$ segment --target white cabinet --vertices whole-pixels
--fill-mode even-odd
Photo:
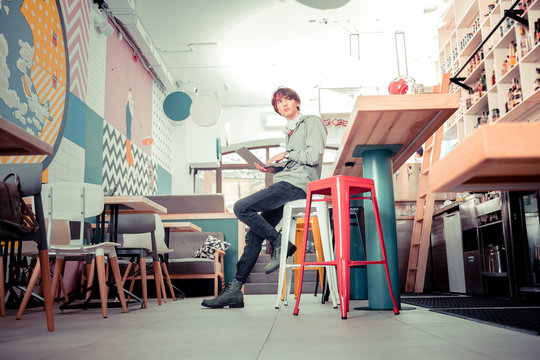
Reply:
[[[535,122],[540,120],[540,92],[538,88],[540,80],[540,0],[507,1],[485,0],[454,0],[443,15],[438,33],[440,50],[439,57],[441,73],[450,72],[452,78],[461,78],[461,83],[471,89],[464,88],[453,83],[450,87],[450,92],[460,92],[461,96],[460,109],[445,124],[444,140],[457,144],[481,126],[498,122],[524,121]],[[524,10],[520,16],[524,20],[524,24],[505,16],[505,11],[512,8]]]
[[[466,293],[465,278],[463,258],[462,235],[459,212],[457,211],[444,216],[444,234],[447,258],[449,285],[449,289],[451,292]]]

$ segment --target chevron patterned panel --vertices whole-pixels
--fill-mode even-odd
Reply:
[[[86,101],[88,65],[88,53],[89,37],[88,30],[91,24],[90,13],[91,0],[75,1],[61,0],[65,27],[67,32],[70,70],[70,91],[83,101]]]
[[[126,159],[126,137],[123,135],[110,124],[104,120],[103,139],[103,180],[102,184],[104,191],[117,186],[115,195],[152,195],[157,194],[157,163],[140,149],[132,144],[132,151],[135,167],[130,166]]]

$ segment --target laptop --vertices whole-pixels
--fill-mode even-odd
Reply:
[[[287,161],[283,161],[278,163],[273,163],[269,165],[264,165],[266,164],[262,161],[249,150],[245,147],[240,148],[235,151],[249,164],[253,165],[255,167],[254,163],[257,163],[263,167],[265,168],[274,167],[285,167]]]

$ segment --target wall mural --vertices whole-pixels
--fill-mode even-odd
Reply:
[[[152,102],[153,80],[148,71],[144,68],[128,43],[117,36],[111,35],[107,41],[107,49],[104,123],[103,152],[103,189],[117,188],[115,194],[128,195],[157,194],[157,163],[152,160]]]
[[[53,146],[53,154],[48,156],[5,156],[0,158],[0,163],[33,163],[42,162],[45,168],[49,165],[59,145],[63,134],[68,100],[69,68],[66,35],[61,11],[58,1],[12,0],[14,1],[3,1],[0,10],[0,116],[22,128]]]
[[[128,156],[126,144],[128,139],[119,131],[109,123],[105,121],[103,131],[103,189],[107,192],[114,190],[114,195],[144,195],[157,194],[157,163],[148,155],[136,146],[130,146],[132,163],[126,160]]]
[[[67,32],[70,69],[70,91],[76,96],[84,102],[86,102],[88,66],[88,53],[90,38],[88,30],[91,24],[90,13],[91,1],[79,1],[61,0],[62,9],[64,14],[66,33]]]

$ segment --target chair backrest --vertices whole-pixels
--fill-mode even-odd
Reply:
[[[145,248],[151,250],[151,236],[150,232],[130,233],[122,233],[119,227],[119,234],[122,234],[123,240],[123,247],[134,248]],[[156,244],[156,250],[158,254],[163,254],[171,252],[165,243],[165,231],[160,217],[156,214],[145,214],[146,217],[150,216],[154,218],[155,228],[154,233]],[[119,219],[125,216],[127,215],[120,215]],[[125,223],[126,225],[129,223]]]
[[[80,224],[80,231],[79,236],[71,240],[71,245],[82,246],[84,237],[84,226],[85,218],[95,216],[101,214],[104,208],[104,197],[102,189],[100,185],[77,182],[59,182],[55,183],[44,184],[42,189],[43,199],[43,208],[45,216],[50,224],[53,219],[59,220],[78,221]],[[50,226],[47,238],[51,239]]]
[[[20,179],[20,192],[23,197],[37,195],[41,191],[42,185],[42,175],[43,167],[41,163],[34,164],[4,164],[0,165],[0,181],[8,174],[12,172],[17,173]]]
[[[22,240],[34,240],[38,245],[38,249],[42,250],[47,249],[47,242],[44,219],[42,208],[41,194],[42,186],[42,176],[43,166],[40,162],[33,164],[4,164],[0,165],[0,181],[8,174],[12,172],[17,173],[20,179],[19,186],[20,193],[22,197],[33,196],[34,203],[33,206],[33,210],[39,224],[40,228],[37,232],[25,234],[21,238],[21,233],[17,233],[16,237]],[[5,233],[1,236],[11,236]]]

